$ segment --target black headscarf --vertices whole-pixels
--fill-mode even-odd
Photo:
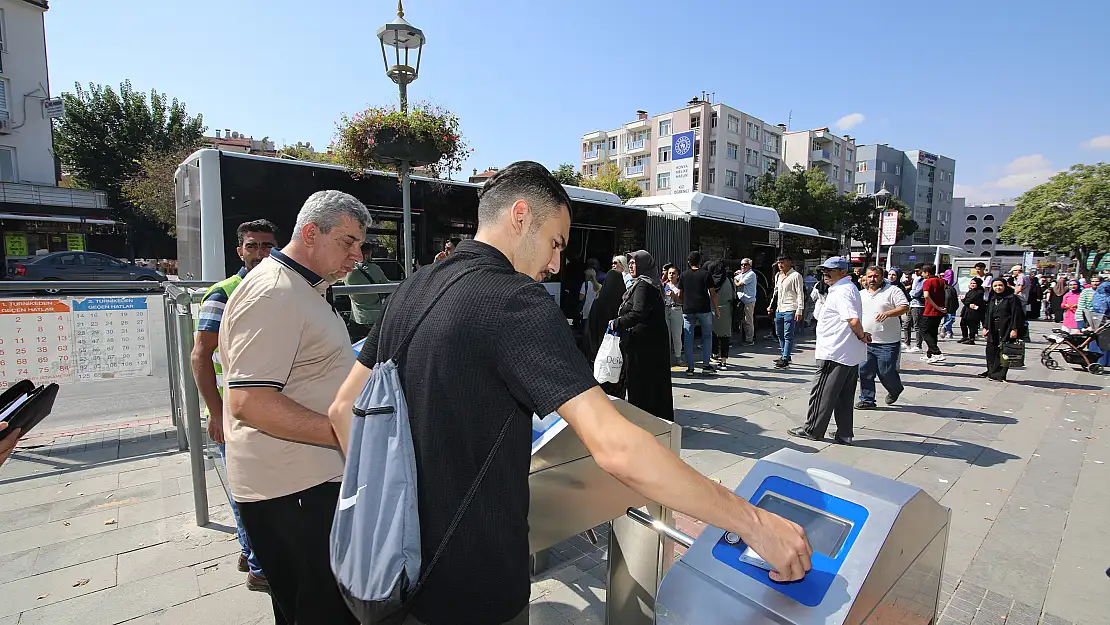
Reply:
[[[616,318],[626,289],[622,272],[615,269],[607,272],[601,289],[591,308],[587,321],[588,340],[587,347],[589,357],[591,362],[596,355],[609,322]]]
[[[724,263],[719,260],[712,260],[707,262],[703,265],[702,269],[708,273],[712,282],[714,290],[720,290],[726,277],[726,272]]]
[[[661,275],[658,269],[655,261],[651,254],[645,250],[639,250],[631,254],[631,260],[635,260],[637,267],[637,279],[642,278],[647,279],[651,284],[657,288],[662,289]]]

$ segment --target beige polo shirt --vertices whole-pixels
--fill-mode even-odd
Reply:
[[[307,409],[325,415],[356,359],[344,324],[325,297],[328,284],[320,277],[276,250],[248,274],[227,303],[219,335],[219,350],[224,362],[225,398],[229,388],[272,387]],[[279,439],[246,424],[225,411],[226,464],[231,490],[235,501],[249,502],[279,498],[326,482],[340,480],[344,464],[339,449]]]

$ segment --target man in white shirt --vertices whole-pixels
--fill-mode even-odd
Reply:
[[[735,273],[734,281],[742,312],[741,323],[742,333],[741,337],[744,345],[754,345],[755,339],[754,313],[757,294],[757,274],[752,269],[752,261],[749,257],[741,260],[741,269]]]
[[[790,256],[780,255],[777,260],[782,272],[775,274],[775,289],[768,310],[769,315],[774,310],[775,333],[780,343],[781,357],[773,362],[775,367],[780,369],[788,367],[791,361],[791,352],[793,348],[797,326],[801,323],[805,307],[804,280],[800,273],[792,269],[792,260]]]
[[[859,399],[854,408],[861,409],[874,409],[876,405],[876,391],[875,382],[876,374],[888,393],[885,399],[887,405],[894,404],[904,389],[898,370],[901,343],[899,318],[909,311],[909,303],[904,291],[886,282],[880,267],[869,267],[865,274],[864,287],[861,292],[864,331],[872,335],[872,342],[866,346],[866,360],[859,367],[860,389]]]
[[[866,346],[873,339],[864,329],[861,320],[863,316],[860,292],[848,276],[850,264],[844,257],[831,257],[819,266],[824,272],[824,280],[830,287],[818,320],[815,355],[818,367],[810,399],[806,425],[787,430],[789,435],[816,441],[823,440],[831,418],[835,415],[837,430],[834,440],[837,444],[851,445],[853,437],[853,397],[859,373],[858,366],[867,359]]]

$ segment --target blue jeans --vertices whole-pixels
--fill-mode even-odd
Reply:
[[[942,324],[942,328],[943,332],[947,334],[951,334],[956,315],[952,314],[947,314],[943,323]]]
[[[703,366],[708,367],[710,364],[714,316],[712,312],[705,313],[683,314],[683,330],[685,346],[685,355],[688,369],[694,367],[694,324],[700,324],[702,332],[702,354]]]
[[[799,322],[795,320],[795,311],[786,311],[784,312],[776,312],[774,320],[775,330],[781,349],[781,359],[788,362],[792,359],[790,355],[794,346],[796,326]]]
[[[253,551],[248,537],[244,529],[240,520],[239,510],[235,501],[229,495],[229,502],[236,523],[236,527],[241,548],[241,552],[247,559],[250,572],[259,577],[265,577]],[[224,444],[217,444],[218,448],[226,466],[226,453]]]
[[[900,395],[904,390],[898,370],[901,343],[890,343],[878,344],[874,343],[867,345],[867,360],[859,366],[860,401],[875,404],[876,391],[875,378],[877,374],[880,381],[889,393],[893,395]]]

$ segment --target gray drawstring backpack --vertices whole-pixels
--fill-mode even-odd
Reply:
[[[422,568],[421,539],[417,492],[417,470],[408,412],[398,366],[418,328],[444,293],[464,276],[480,267],[466,269],[449,279],[425,309],[389,359],[377,362],[364,388],[354,404],[353,417],[339,500],[330,535],[331,568],[347,605],[363,625],[384,625],[402,622],[473,498],[507,432],[511,417],[506,420],[497,438],[430,561]],[[382,353],[381,332],[389,308],[388,304],[379,326],[378,353]]]

